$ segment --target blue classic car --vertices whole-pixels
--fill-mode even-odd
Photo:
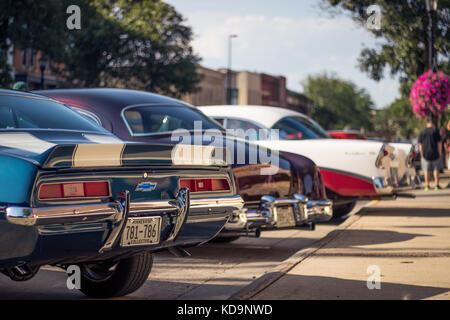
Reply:
[[[176,253],[185,252],[179,248],[201,244],[217,235],[234,212],[242,209],[243,201],[237,194],[231,167],[222,160],[208,165],[196,164],[174,165],[172,154],[174,146],[163,144],[126,143],[55,100],[34,94],[0,89],[0,271],[16,281],[27,280],[34,276],[42,265],[51,264],[65,269],[76,264],[81,272],[81,291],[92,297],[122,296],[137,290],[147,279],[152,267],[152,252],[169,249]],[[198,180],[208,183],[202,190],[189,190],[185,185]]]

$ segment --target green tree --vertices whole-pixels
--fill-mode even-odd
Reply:
[[[66,78],[66,87],[98,87],[107,84],[111,77],[113,66],[120,65],[122,60],[131,56],[131,51],[128,43],[130,41],[126,32],[119,22],[116,14],[110,15],[103,11],[108,10],[108,13],[113,13],[112,5],[104,1],[94,1],[82,0],[77,3],[81,10],[81,29],[65,30],[65,41],[64,52],[61,60],[65,67],[60,71]],[[73,1],[69,0],[67,4]]]
[[[402,95],[407,96],[412,85],[419,75],[429,69],[428,62],[428,43],[427,38],[428,18],[425,0],[392,1],[388,0],[322,0],[325,7],[335,14],[341,12],[349,12],[354,20],[365,28],[368,17],[366,10],[370,5],[376,4],[380,6],[382,15],[380,30],[373,29],[369,31],[376,37],[383,40],[376,48],[362,48],[359,59],[359,67],[373,79],[378,81],[383,78],[384,71],[388,66],[392,75],[399,75]],[[438,55],[438,69],[448,74],[450,73],[449,57],[450,53],[449,31],[450,19],[450,0],[439,0],[435,31],[435,49]]]
[[[68,37],[64,60],[67,74],[72,81],[69,85],[90,87],[95,86],[116,86],[147,90],[178,97],[185,93],[194,91],[200,79],[196,72],[196,65],[201,59],[194,54],[190,43],[192,39],[192,32],[190,28],[184,25],[184,19],[173,7],[159,0],[138,1],[134,0],[97,0],[93,1],[83,0],[80,4],[82,15],[82,30],[67,31]]]
[[[65,26],[65,16],[66,10],[63,4],[60,0],[47,0],[43,1],[25,0],[2,0],[0,3],[0,85],[6,87],[10,85],[12,80],[10,76],[11,67],[7,63],[7,52],[10,52],[13,45],[20,48],[31,48],[37,50],[45,50],[49,58],[56,58],[62,51],[62,46],[64,42],[64,29],[55,26]]]
[[[9,87],[12,81],[11,74],[12,69],[11,67],[7,62],[7,51],[4,49],[0,49],[0,87]]]
[[[315,105],[312,114],[313,118],[321,124],[326,129],[342,129],[345,127],[358,130],[362,128],[368,131],[372,129],[371,113],[374,105],[368,93],[363,89],[357,88],[355,84],[350,81],[342,80],[335,74],[322,73],[317,75],[309,76],[303,84],[305,95],[313,101]]]
[[[389,107],[382,110],[377,111],[375,117],[375,131],[386,138],[389,139],[393,138],[412,139],[418,136],[419,132],[423,129],[423,121],[417,119],[412,110],[407,97],[397,98]]]

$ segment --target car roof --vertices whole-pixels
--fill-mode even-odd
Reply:
[[[202,112],[211,117],[216,117],[233,118],[233,117],[245,119],[259,123],[268,128],[270,128],[281,119],[287,116],[298,116],[306,118],[308,117],[301,113],[285,108],[268,106],[248,105],[216,105],[214,106],[204,106],[198,107]]]
[[[36,98],[50,100],[54,100],[54,99],[44,96],[34,93],[26,91],[15,90],[5,89],[1,89],[0,87],[0,95],[6,95],[23,97],[28,98]]]
[[[92,88],[90,89],[61,89],[49,90],[35,91],[36,93],[51,97],[58,100],[60,98],[70,105],[69,101],[73,101],[74,105],[81,104],[85,104],[91,107],[107,106],[108,109],[113,108],[117,108],[121,109],[127,106],[134,105],[153,105],[176,106],[192,106],[179,100],[171,98],[161,95],[144,91],[124,89],[106,88]]]

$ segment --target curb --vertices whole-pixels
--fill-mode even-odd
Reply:
[[[286,274],[296,266],[322,248],[337,237],[362,217],[362,213],[366,207],[364,207],[350,217],[337,228],[313,244],[313,247],[302,249],[298,251],[282,262],[276,267],[252,282],[228,298],[227,300],[247,300],[253,297],[271,285],[276,281]]]

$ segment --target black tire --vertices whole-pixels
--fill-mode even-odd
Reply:
[[[351,212],[354,208],[356,204],[356,202],[351,202],[342,205],[334,206],[333,209],[333,217],[341,217]]]
[[[211,242],[218,243],[228,243],[236,240],[240,238],[240,236],[218,236],[209,241]]]
[[[104,267],[105,276],[102,280],[102,276],[93,277],[92,270],[92,265],[87,266],[87,265],[82,266],[81,286],[80,291],[92,298],[107,298],[124,296],[138,290],[146,281],[151,271],[153,262],[153,253],[145,252],[119,261],[116,265],[113,271],[106,271],[106,266]],[[99,263],[93,267],[101,270],[102,264]]]

